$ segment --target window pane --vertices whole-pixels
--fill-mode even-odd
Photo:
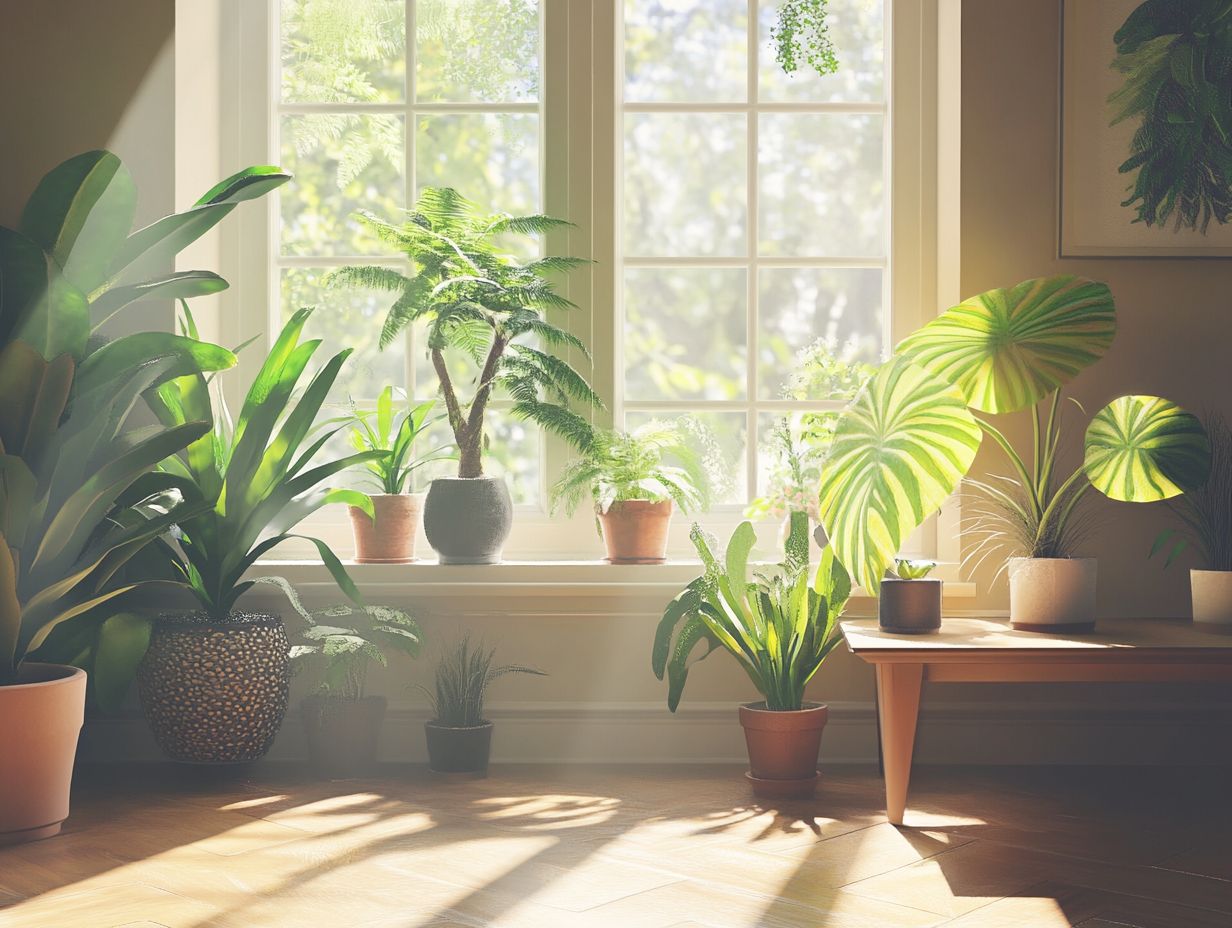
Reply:
[[[281,21],[282,98],[289,102],[389,102],[404,100],[405,58],[405,0],[281,0]]]
[[[875,268],[813,268],[791,269],[763,268],[759,275],[760,330],[758,352],[759,396],[764,399],[785,398],[823,401],[831,396],[821,392],[824,379],[814,379],[813,388],[802,395],[785,396],[784,390],[793,379],[812,374],[819,378],[824,372],[840,373],[856,362],[877,363],[883,349],[882,270]],[[815,350],[801,354],[819,342],[833,347],[830,351]]]
[[[404,190],[403,119],[395,115],[328,114],[282,116],[282,165],[295,179],[281,191],[281,251],[293,255],[356,255],[388,253],[390,249],[359,223],[355,215],[360,208],[395,219],[403,205]]]
[[[714,505],[747,503],[747,416],[742,412],[719,412],[647,411],[629,411],[625,417],[625,427],[631,431],[652,420],[672,421],[686,414],[699,421],[708,431],[714,443],[711,453],[719,462],[721,485],[714,489],[712,501]],[[707,453],[707,448],[698,448],[699,455]]]
[[[626,396],[633,400],[676,399],[737,399],[746,396],[747,362],[747,306],[745,269],[639,268],[627,270],[624,277]]]
[[[418,118],[416,148],[416,180],[420,189],[430,186],[451,186],[486,210],[493,212],[532,213],[539,211],[540,197],[539,164],[539,117],[535,114],[467,114],[422,116]]]
[[[625,0],[625,98],[635,102],[744,102],[747,98],[748,0]]]
[[[538,97],[539,75],[539,12],[536,0],[416,0],[416,97],[419,102],[481,102],[496,103],[535,102]]]
[[[644,256],[735,256],[746,252],[746,124],[744,115],[718,114],[626,114],[625,123],[624,217],[626,254]]]
[[[765,255],[884,256],[886,219],[883,167],[883,116],[850,114],[769,114],[760,115],[759,156],[759,249]]]
[[[878,102],[884,99],[884,0],[828,0],[826,19],[839,65],[837,73],[821,76],[804,61],[794,75],[785,75],[778,63],[771,35],[781,0],[760,0],[760,26],[759,99],[764,101],[859,102]]]

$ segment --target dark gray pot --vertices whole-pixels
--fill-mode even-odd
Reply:
[[[464,478],[436,478],[430,486],[424,506],[423,519],[425,536],[443,564],[491,564],[500,562],[503,545],[512,528],[512,501],[504,479],[492,477]]]
[[[941,626],[942,581],[938,579],[886,579],[882,581],[879,603],[879,623],[882,630],[904,634],[926,634],[938,631]]]

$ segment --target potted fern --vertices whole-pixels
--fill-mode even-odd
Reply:
[[[512,523],[512,501],[504,479],[484,475],[486,413],[493,396],[500,391],[513,398],[512,415],[535,424],[581,451],[589,447],[593,431],[587,418],[570,408],[574,401],[586,409],[603,405],[584,377],[554,350],[573,349],[589,359],[587,348],[576,336],[549,320],[548,312],[573,309],[576,305],[556,292],[550,278],[587,263],[584,259],[550,256],[524,262],[502,251],[501,238],[511,233],[539,235],[570,225],[566,221],[542,216],[486,215],[452,188],[426,188],[402,224],[393,224],[366,213],[361,220],[409,259],[414,270],[409,276],[389,267],[345,266],[331,276],[331,283],[396,292],[379,340],[385,348],[409,325],[424,324],[428,349],[458,451],[458,475],[432,481],[424,507],[425,535],[443,563],[497,563]],[[474,388],[468,400],[459,392],[457,372],[451,372],[449,354],[465,358],[474,371]]]
[[[552,489],[553,509],[561,502],[571,516],[587,497],[594,503],[597,529],[605,542],[608,562],[618,564],[663,563],[666,558],[668,531],[675,506],[685,513],[707,509],[718,465],[714,442],[698,421],[685,417],[673,424],[652,421],[631,432],[597,429],[589,448],[566,467]]]
[[[879,626],[885,631],[903,634],[925,634],[937,631],[941,628],[942,580],[928,577],[937,565],[934,561],[896,558],[882,581],[878,605]]]
[[[468,773],[486,776],[490,757],[493,723],[484,717],[484,704],[488,688],[495,680],[512,673],[545,675],[543,671],[523,665],[494,665],[495,649],[472,645],[469,637],[464,636],[441,656],[436,668],[433,688],[421,687],[430,701],[435,716],[425,724],[430,770],[441,773]]]

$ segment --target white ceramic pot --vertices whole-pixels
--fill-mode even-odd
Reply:
[[[1190,571],[1193,621],[1198,624],[1232,630],[1232,571],[1200,570],[1195,569]]]
[[[1009,560],[1010,606],[1011,625],[1016,629],[1050,633],[1076,633],[1093,631],[1096,617],[1096,590],[1097,560],[1092,558],[1037,558],[1015,557]]]

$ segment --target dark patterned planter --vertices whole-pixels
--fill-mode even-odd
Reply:
[[[213,621],[203,613],[185,613],[161,616],[155,626],[148,651],[138,671],[140,700],[159,747],[174,761],[202,764],[234,764],[257,760],[267,752],[287,711],[289,682],[289,642],[280,616],[236,612],[225,622]]]

